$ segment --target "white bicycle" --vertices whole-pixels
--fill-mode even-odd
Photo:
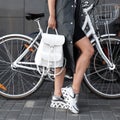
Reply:
[[[4,36],[0,38],[0,77],[0,94],[5,97],[10,98],[22,98],[31,94],[42,84],[44,79],[43,78],[47,76],[46,69],[43,67],[39,67],[39,73],[37,67],[34,61],[35,55],[41,38],[42,30],[40,23],[40,18],[44,16],[44,14],[43,13],[37,14],[32,14],[30,13],[25,17],[29,20],[33,20],[37,23],[39,30],[38,34],[33,38],[25,35],[17,34],[12,34]],[[114,38],[115,37],[113,34],[109,34],[108,27],[106,23],[105,26],[107,34],[101,35],[100,37],[100,35],[96,33],[90,18],[89,12],[96,5],[96,0],[95,3],[91,4],[90,6],[88,2],[83,2],[83,12],[85,19],[84,23],[82,27],[88,36],[92,36],[92,38],[91,42],[95,48],[95,54],[91,60],[90,65],[88,69],[85,74],[85,79],[84,79],[87,84],[93,91],[94,92],[102,96],[110,98],[115,98],[120,97],[120,80],[119,82],[120,76],[120,39]],[[86,30],[86,29],[88,25],[90,29],[87,33]],[[117,17],[115,16],[116,17],[111,17],[113,18]],[[41,70],[41,75],[40,73]]]
[[[116,98],[120,97],[120,39],[115,36],[117,35],[113,34],[110,34],[109,29],[109,24],[113,22],[119,15],[119,6],[115,4],[104,4],[99,6],[95,6],[98,4],[99,0],[98,0],[93,4],[89,5],[89,2],[84,2],[83,5],[83,13],[85,17],[85,19],[83,23],[82,29],[86,32],[87,36],[91,38],[91,43],[93,44],[95,51],[94,55],[91,60],[90,62],[90,66],[89,67],[84,75],[85,79],[84,79],[88,87],[97,94],[104,97],[109,98]],[[91,9],[93,13],[91,17],[89,13]],[[101,35],[101,26],[102,28],[102,33],[105,33]],[[85,30],[87,27],[87,33]],[[94,28],[93,26],[94,24]]]

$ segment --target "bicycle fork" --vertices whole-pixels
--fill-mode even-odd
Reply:
[[[93,37],[95,38],[96,42],[96,47],[99,53],[103,59],[107,64],[110,70],[114,70],[115,68],[115,64],[111,61],[110,61],[103,51],[99,41],[99,39],[94,33]]]

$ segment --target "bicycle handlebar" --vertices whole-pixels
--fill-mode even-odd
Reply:
[[[82,2],[82,6],[83,8],[87,8],[92,5],[92,9],[96,6],[98,5],[99,1],[100,0],[94,0],[94,2],[90,5],[89,6],[89,1],[86,1]]]

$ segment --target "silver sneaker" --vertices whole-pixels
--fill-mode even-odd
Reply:
[[[74,94],[72,87],[64,87],[66,88],[62,88],[62,92],[64,99],[66,102],[68,106],[68,109],[73,113],[78,114],[79,113],[79,109],[77,105],[78,99],[78,94]]]
[[[51,102],[50,107],[55,108],[69,109],[68,108],[68,107],[66,103],[62,97],[54,96],[52,96],[52,98]]]

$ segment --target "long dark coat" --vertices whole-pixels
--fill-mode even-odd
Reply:
[[[75,66],[74,54],[73,43],[73,37],[75,24],[75,12],[76,4],[76,0],[56,0],[56,13],[57,27],[58,33],[64,35],[66,39],[64,46],[64,55],[67,60],[67,64],[66,68],[68,68],[72,70],[72,72],[74,72]],[[46,4],[47,8],[46,6],[45,9],[46,20],[48,20],[49,13],[48,10],[48,1],[46,0],[45,6]],[[80,14],[79,13],[79,9],[76,13]]]

